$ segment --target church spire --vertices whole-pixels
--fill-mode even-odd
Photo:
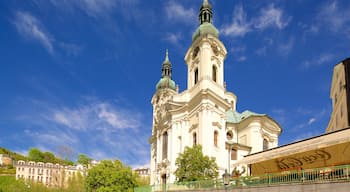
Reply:
[[[156,89],[159,90],[165,88],[169,88],[175,91],[176,90],[176,86],[174,81],[172,79],[172,65],[169,59],[169,54],[167,49],[166,52],[165,58],[162,64],[162,77],[159,81],[156,86]]]
[[[199,17],[200,24],[207,23],[212,23],[212,8],[209,2],[207,1],[209,0],[203,0],[202,7],[201,5]]]
[[[169,56],[168,49],[166,49],[166,54],[165,59],[162,65],[162,77],[168,76],[167,77],[171,78],[172,72],[172,66],[169,60]]]

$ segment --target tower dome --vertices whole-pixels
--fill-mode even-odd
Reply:
[[[199,26],[194,33],[192,37],[192,40],[195,41],[198,37],[209,34],[213,35],[216,37],[220,36],[219,35],[219,32],[216,27],[212,24],[212,19],[213,15],[212,11],[212,7],[208,1],[209,0],[203,0],[202,7],[201,5],[199,16],[199,20],[200,24]]]
[[[170,60],[169,62],[168,50],[166,50],[166,54],[165,59],[162,65],[162,77],[159,81],[156,86],[156,90],[158,91],[159,89],[168,88],[169,88],[175,91],[176,90],[176,86],[175,81],[174,82],[171,78],[172,72],[172,66]]]

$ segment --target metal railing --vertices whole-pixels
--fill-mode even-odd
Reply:
[[[284,184],[303,183],[314,183],[337,182],[350,182],[350,165],[344,165],[342,166],[337,166],[321,168],[313,169],[302,170],[284,171],[285,172],[267,174],[256,176],[248,176],[233,178],[230,180],[230,184],[226,187],[231,188],[257,186],[268,186]],[[207,189],[224,189],[224,185],[221,178],[217,180],[210,180],[181,183],[169,184],[165,185],[147,186],[139,187],[134,189],[135,192],[143,192],[178,191],[194,190]]]

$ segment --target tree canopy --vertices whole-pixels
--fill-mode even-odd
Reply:
[[[218,176],[218,167],[215,161],[215,158],[209,158],[208,156],[204,156],[202,152],[202,146],[200,145],[196,145],[191,148],[190,147],[186,147],[184,152],[180,154],[178,158],[176,160],[175,165],[177,166],[177,170],[175,171],[175,175],[177,178],[177,182],[195,181],[211,179],[217,178]]]
[[[44,160],[44,153],[37,148],[31,148],[28,153],[28,159],[32,161],[41,162],[45,161]]]
[[[122,192],[133,191],[133,188],[137,186],[137,182],[136,181],[137,175],[133,173],[130,167],[124,165],[121,161],[117,160],[113,162],[109,160],[105,160],[88,170],[88,174],[86,178],[86,192]]]
[[[50,152],[43,152],[37,148],[31,148],[28,152],[28,160],[32,161],[48,163],[47,162],[53,163],[57,163],[67,165],[72,165],[75,163],[70,160],[66,159],[64,160],[57,157],[52,153]]]
[[[79,154],[78,156],[77,163],[80,164],[84,165],[88,165],[92,159],[93,158],[91,158],[84,154]]]

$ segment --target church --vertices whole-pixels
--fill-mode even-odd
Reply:
[[[176,169],[175,162],[179,154],[184,152],[185,146],[201,145],[203,149],[203,154],[215,158],[219,169],[219,175],[223,174],[227,169],[230,174],[233,170],[241,170],[241,174],[247,170],[246,165],[236,166],[236,162],[243,159],[247,155],[273,148],[278,146],[278,138],[282,130],[281,126],[273,119],[265,114],[260,114],[247,110],[239,113],[236,108],[237,96],[225,88],[224,69],[227,50],[219,37],[219,31],[213,24],[213,16],[212,7],[208,0],[203,0],[199,14],[199,25],[192,36],[192,42],[185,55],[184,59],[187,66],[187,88],[181,93],[172,77],[172,64],[167,50],[162,67],[161,79],[156,85],[156,89],[151,101],[153,108],[153,118],[152,135],[149,141],[151,145],[151,157],[150,166],[151,170],[150,185],[157,185],[167,183],[173,183],[177,180],[174,174]]]

